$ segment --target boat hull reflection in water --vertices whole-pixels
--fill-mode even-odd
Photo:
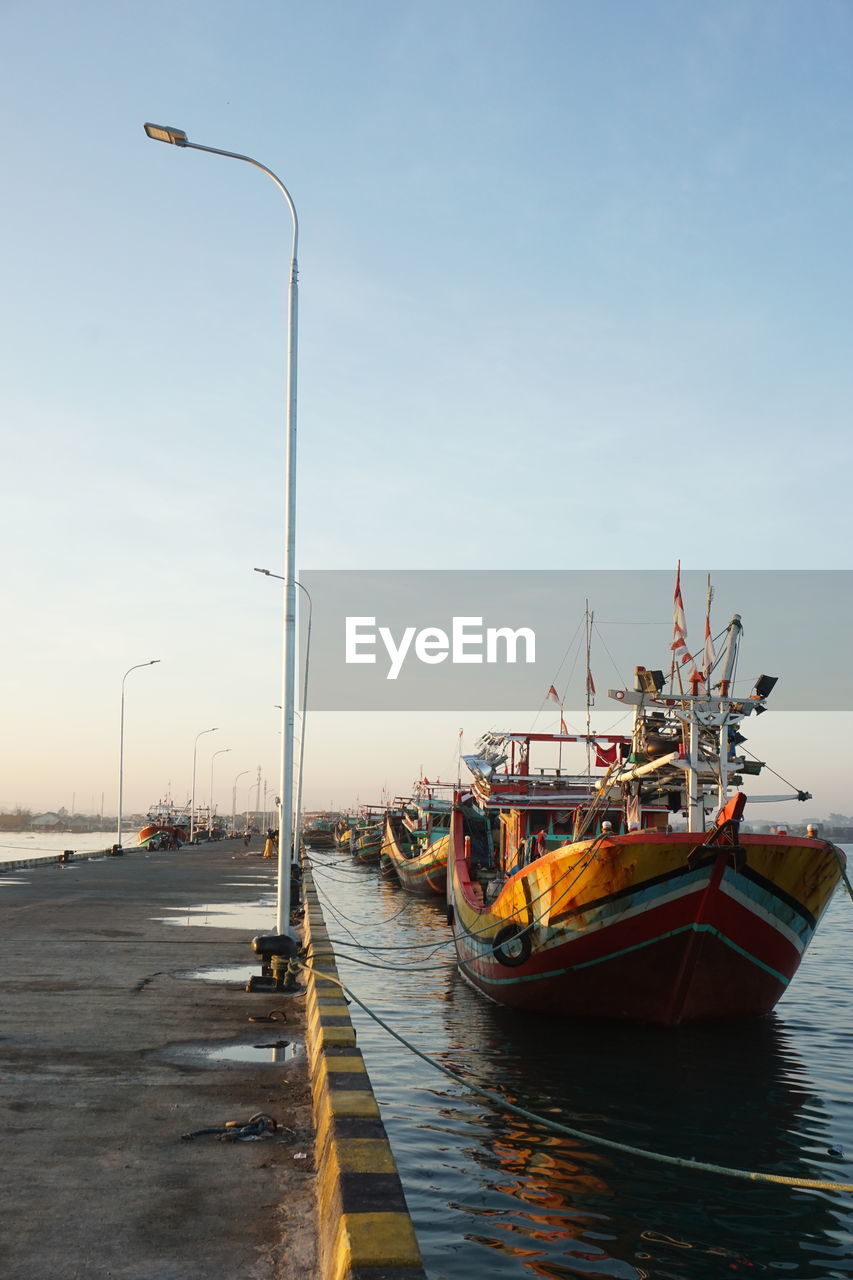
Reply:
[[[853,1150],[853,1005],[847,971],[853,948],[853,903],[839,898],[831,905],[798,978],[766,1018],[689,1025],[676,1030],[622,1022],[561,1020],[498,1006],[481,998],[458,976],[442,904],[414,897],[334,854],[313,871],[343,978],[366,1003],[423,1051],[463,1076],[529,1110],[588,1133],[675,1156],[770,1173],[851,1182],[853,1167],[844,1153]],[[548,1132],[467,1092],[414,1056],[353,1005],[352,1016],[402,1175],[430,1280],[519,1280],[605,1277],[609,1280],[718,1280],[722,1276],[789,1276],[794,1280],[838,1280],[853,1277],[853,1215],[850,1196],[744,1182],[652,1163]],[[347,955],[395,968],[365,968]]]

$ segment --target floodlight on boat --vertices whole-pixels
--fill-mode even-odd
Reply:
[[[149,138],[181,147],[189,145],[186,133],[182,130],[171,126],[162,126],[150,123],[144,123],[144,130]]]
[[[662,690],[665,684],[665,678],[663,672],[659,670],[650,670],[643,667],[637,667],[635,674],[635,687],[641,692],[650,694],[654,696]]]
[[[756,682],[754,688],[754,695],[761,699],[766,698],[771,693],[779,678],[765,675],[761,675]]]

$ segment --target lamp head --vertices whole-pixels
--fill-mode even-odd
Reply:
[[[178,146],[184,147],[188,145],[188,140],[185,132],[172,126],[162,126],[150,123],[144,123],[144,130],[149,138]]]
[[[767,697],[773,689],[779,678],[762,674],[757,680],[754,687],[754,692],[756,697],[763,699]]]

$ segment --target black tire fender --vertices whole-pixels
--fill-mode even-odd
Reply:
[[[501,964],[507,967],[516,967],[522,965],[529,959],[532,949],[532,945],[528,929],[523,929],[516,924],[509,924],[504,926],[497,932],[492,941],[492,950],[495,957]]]

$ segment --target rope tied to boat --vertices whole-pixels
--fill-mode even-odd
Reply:
[[[500,1108],[561,1136],[569,1137],[627,1155],[674,1167],[746,1181],[780,1185],[798,1189],[816,1190],[853,1193],[853,1183],[844,1183],[823,1179],[811,1179],[739,1169],[686,1157],[673,1156],[610,1139],[557,1122],[532,1112],[509,1101],[501,1095],[477,1085],[452,1069],[430,1057],[407,1040],[372,1010],[343,982],[300,961],[301,968],[318,979],[324,980],[338,987],[384,1030],[416,1056],[466,1089]]]

